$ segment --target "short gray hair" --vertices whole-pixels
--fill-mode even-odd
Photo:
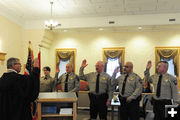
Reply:
[[[7,61],[7,69],[11,69],[12,68],[12,64],[13,65],[20,59],[16,58],[11,57],[11,59],[10,57]]]
[[[102,61],[97,61],[96,65],[97,64],[99,64],[104,67],[104,62]]]
[[[72,63],[70,62],[69,62],[65,65],[69,65],[73,68],[74,67]]]

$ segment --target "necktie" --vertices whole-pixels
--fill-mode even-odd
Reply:
[[[65,84],[64,92],[68,92],[68,79],[69,75],[67,73],[66,77]]]
[[[99,80],[100,74],[97,75],[96,84],[96,89],[95,90],[97,94],[99,91]]]
[[[125,80],[124,78],[122,89],[121,94],[123,95],[125,91],[125,87],[128,76],[128,73],[125,77]]]
[[[160,97],[161,87],[162,75],[160,75],[159,78],[157,86],[156,96],[159,97]]]

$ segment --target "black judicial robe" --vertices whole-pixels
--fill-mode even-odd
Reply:
[[[31,75],[28,76],[19,74],[14,72],[4,73],[0,79],[0,120],[32,120],[31,114],[30,103],[30,102],[35,101],[39,94],[40,83],[39,76],[40,71],[39,68],[34,68]]]

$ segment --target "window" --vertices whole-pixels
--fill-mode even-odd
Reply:
[[[167,61],[169,65],[167,73],[168,73],[176,77],[178,76],[175,75],[174,68],[173,59],[167,60],[169,59],[161,59],[161,61]]]
[[[58,74],[58,78],[64,73],[66,72],[66,64],[69,63],[69,60],[63,61],[64,60],[60,60],[59,67],[60,72]]]
[[[119,58],[113,58],[115,59],[111,58],[108,58],[106,69],[106,71],[111,77],[113,73],[115,68],[121,65],[119,63]],[[120,72],[118,72],[116,76],[116,78],[120,76]],[[120,71],[121,71],[121,70],[120,69]]]
[[[123,47],[120,47],[116,48],[103,48],[103,61],[105,64],[105,72],[106,72],[111,76],[114,71],[114,69],[118,66],[120,66],[120,74],[119,72],[118,77],[121,73],[122,75],[123,70],[122,67],[124,64],[124,58],[125,48]]]
[[[120,66],[120,71],[116,76],[116,78],[122,74],[123,70],[122,66],[124,65],[124,58],[125,48],[123,47],[120,47],[116,48],[103,48],[103,62],[105,63],[105,67],[104,71],[107,72],[111,77],[113,73],[115,68],[118,66]],[[116,92],[117,90],[118,92],[118,86],[117,86],[114,88]]]
[[[167,72],[170,74],[174,75],[175,77],[179,78],[179,54],[180,48],[178,47],[156,47],[155,50],[155,64],[157,65],[158,62],[162,60],[167,61],[169,64],[169,68]]]
[[[56,67],[59,67],[60,73],[59,71],[58,77],[64,73],[66,72],[66,65],[69,61],[70,62],[73,64],[73,73],[75,69],[75,57],[76,49],[56,49]]]

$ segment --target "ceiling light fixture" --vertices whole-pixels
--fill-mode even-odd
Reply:
[[[99,28],[100,32],[101,31],[105,30],[103,28]]]
[[[143,28],[140,26],[137,28],[140,30]]]
[[[52,1],[50,2],[51,8],[51,19],[49,21],[45,21],[45,26],[51,30],[52,30],[61,25],[61,23],[60,25],[57,21],[53,21],[52,18],[53,18],[52,15],[52,10],[53,2]]]

